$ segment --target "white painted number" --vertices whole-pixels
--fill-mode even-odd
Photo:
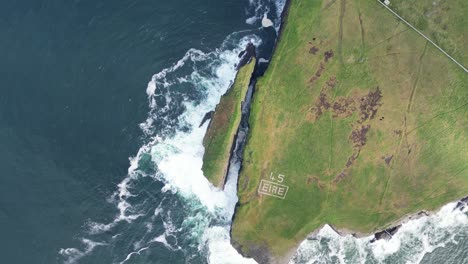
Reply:
[[[278,176],[278,182],[281,183],[284,181],[284,175],[280,174]]]

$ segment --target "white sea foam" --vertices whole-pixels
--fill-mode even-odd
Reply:
[[[201,223],[204,219],[186,219],[189,221],[200,222],[202,238],[208,248],[210,263],[252,263],[252,260],[245,259],[230,245],[229,230],[229,223],[237,202],[236,189],[238,165],[233,164],[224,191],[216,188],[205,178],[201,169],[204,149],[202,143],[207,124],[201,127],[199,125],[205,113],[214,109],[220,98],[226,91],[232,82],[236,73],[235,66],[238,62],[238,54],[250,41],[259,46],[260,40],[255,37],[241,39],[239,46],[233,50],[225,51],[218,55],[220,63],[215,64],[211,78],[205,78],[196,72],[192,73],[191,80],[196,80],[196,88],[208,91],[206,98],[202,103],[185,102],[185,112],[179,117],[179,121],[182,125],[191,128],[187,131],[179,130],[171,137],[156,142],[149,148],[153,162],[157,165],[160,176],[165,185],[164,189],[176,192],[188,199],[198,199],[216,219],[221,219],[226,225],[206,228],[208,223]],[[164,234],[157,237],[155,241],[168,245]],[[161,75],[152,79],[156,83],[160,83]],[[223,262],[222,259],[235,262]],[[226,258],[227,251],[231,257]]]
[[[63,249],[63,248],[59,250],[59,254],[63,256],[66,259],[64,263],[69,264],[76,263],[78,260],[92,252],[95,248],[95,247],[100,246],[106,245],[106,243],[96,242],[89,239],[81,239],[81,241],[84,245],[85,246],[83,250],[82,250],[75,248],[67,248]]]
[[[250,8],[245,11],[249,17],[245,20],[247,24],[253,25],[260,21],[263,27],[267,27],[274,26],[277,32],[278,31],[281,23],[280,18],[285,4],[285,0],[250,0],[249,3]],[[277,12],[273,12],[272,9],[276,11]]]
[[[254,37],[242,38],[236,47],[229,49],[218,49],[208,54],[191,48],[177,63],[153,76],[146,89],[150,110],[148,119],[140,125],[143,132],[152,139],[140,149],[135,157],[131,158],[127,177],[119,184],[116,192],[109,201],[116,204],[118,212],[113,222],[106,224],[90,222],[89,227],[90,234],[99,234],[110,230],[120,223],[130,223],[143,216],[128,199],[135,196],[134,183],[142,177],[154,177],[164,183],[163,192],[177,193],[189,203],[205,208],[210,216],[195,211],[185,219],[182,224],[174,224],[171,220],[171,212],[164,210],[160,203],[152,215],[151,219],[162,217],[164,232],[151,239],[146,243],[160,243],[170,250],[180,250],[176,235],[185,226],[192,228],[190,234],[201,239],[202,247],[207,249],[209,263],[256,263],[251,259],[244,258],[231,246],[229,234],[230,222],[237,200],[236,191],[238,164],[232,164],[224,191],[217,189],[208,182],[201,171],[203,150],[202,142],[207,126],[198,127],[205,113],[214,109],[222,94],[227,90],[235,75],[235,65],[238,61],[237,55],[250,40],[258,45],[259,39]],[[468,226],[466,214],[457,210],[453,210],[454,204],[449,204],[434,216],[421,218],[404,224],[396,235],[390,240],[380,240],[371,244],[371,237],[357,239],[351,236],[340,236],[327,225],[320,231],[315,239],[309,239],[303,242],[291,263],[361,263],[369,257],[379,262],[388,261],[401,250],[409,248],[408,261],[418,263],[426,253],[455,241],[455,234]],[[172,121],[165,115],[181,105],[172,96],[174,86],[189,83],[206,96],[200,101],[192,100],[183,96],[183,112],[171,126],[185,129],[178,129],[173,133],[155,133],[155,125]],[[68,248],[60,250],[60,254],[65,257],[67,263],[74,263],[84,256],[92,252],[94,248],[106,244],[83,239],[84,249]],[[158,170],[157,175],[147,175],[139,169],[139,161],[149,153]],[[261,0],[250,0],[256,14],[246,22],[255,23],[271,10],[264,8]],[[143,240],[139,240],[132,251],[122,256],[123,262],[149,248]],[[277,17],[281,14],[285,0],[275,1]],[[189,75],[181,76],[176,73],[185,67],[193,70]],[[197,66],[200,61],[212,61],[209,65]],[[153,230],[152,223],[144,222],[148,230]],[[275,28],[279,28],[279,20],[274,20]],[[210,223],[212,219],[216,220],[215,224]],[[158,99],[164,102],[158,104]]]
[[[204,238],[209,246],[208,249],[208,259],[209,263],[218,264],[251,264],[256,263],[253,259],[245,258],[240,255],[232,246],[230,243],[229,226],[214,226],[209,228],[205,231]]]
[[[273,23],[268,17],[267,13],[266,12],[263,16],[262,20],[261,22],[263,27],[268,28],[266,27],[270,27],[274,25]]]
[[[229,233],[229,225],[237,199],[235,186],[238,179],[229,180],[224,191],[217,189],[207,181],[201,170],[203,151],[202,141],[208,125],[198,126],[206,112],[213,110],[234,79],[239,52],[244,49],[249,41],[258,46],[261,42],[256,36],[244,37],[239,41],[236,33],[228,37],[222,48],[206,53],[192,48],[176,63],[154,75],[149,82],[146,89],[150,111],[147,120],[140,125],[141,129],[150,140],[140,148],[136,156],[131,158],[127,176],[117,186],[117,190],[108,202],[115,204],[118,211],[113,221],[109,223],[88,222],[88,235],[98,236],[112,231],[117,225],[130,224],[148,213],[139,210],[140,206],[133,203],[139,191],[136,187],[142,177],[151,176],[163,182],[162,192],[177,193],[195,207],[193,215],[189,215],[182,223],[173,224],[170,212],[158,205],[150,219],[163,218],[164,233],[146,242],[141,239],[134,246],[134,251],[125,254],[124,262],[148,247],[148,243],[161,243],[171,250],[179,250],[177,234],[188,225],[192,229],[188,235],[203,238],[210,253],[210,259],[219,263],[225,251],[230,252],[231,259],[244,260],[230,244]],[[66,263],[73,263],[92,252],[95,247],[106,244],[94,242],[88,239],[83,239],[84,249],[71,248],[59,250]],[[157,169],[156,175],[149,175],[140,169],[140,161],[149,154]],[[186,93],[177,90],[182,83],[198,91]],[[255,13],[260,16],[269,10],[258,4],[255,8]],[[195,100],[187,96],[191,94],[203,95],[201,100]],[[213,218],[222,225],[208,228]],[[154,227],[146,221],[142,221],[149,231]],[[206,213],[196,213],[201,204]],[[237,170],[239,166],[231,166]],[[120,237],[120,233],[112,238]],[[178,116],[175,120],[174,115]]]
[[[128,261],[129,260],[130,260],[133,255],[140,255],[140,253],[148,249],[148,247],[144,247],[136,251],[134,251],[128,254],[124,260],[119,263],[122,264]]]
[[[398,231],[390,240],[381,239],[371,243],[373,236],[362,238],[355,238],[351,235],[341,236],[336,233],[330,226],[324,226],[314,238],[310,238],[302,242],[291,263],[315,263],[320,260],[320,263],[362,263],[371,260],[376,263],[420,263],[426,254],[432,252],[437,248],[444,247],[449,243],[456,243],[456,236],[459,234],[468,234],[468,222],[467,209],[461,210],[455,208],[457,203],[449,203],[443,207],[436,213],[430,216],[426,216],[405,222]]]
[[[210,54],[192,49],[180,60],[172,66],[154,75],[148,86],[147,91],[150,107],[155,111],[141,126],[144,131],[150,131],[156,120],[164,109],[160,109],[156,103],[157,89],[167,88],[177,84],[176,82],[190,82],[201,92],[205,91],[206,97],[201,103],[188,100],[182,103],[185,110],[178,120],[179,126],[189,128],[176,131],[173,135],[164,138],[160,136],[154,137],[152,141],[140,149],[136,157],[132,158],[129,170],[128,177],[118,184],[118,189],[115,195],[119,214],[112,224],[104,225],[93,225],[98,230],[108,230],[117,222],[124,221],[131,222],[141,215],[130,211],[132,208],[128,198],[133,196],[131,189],[132,182],[138,178],[138,161],[148,152],[159,170],[155,177],[164,183],[163,191],[170,191],[178,194],[185,198],[199,201],[215,218],[223,220],[227,226],[208,228],[209,223],[205,216],[190,216],[183,222],[192,221],[207,244],[210,254],[210,258],[218,263],[227,250],[239,260],[244,260],[230,244],[228,224],[232,216],[237,199],[235,187],[237,179],[228,180],[224,191],[218,189],[208,182],[201,170],[204,149],[202,143],[207,124],[201,127],[199,125],[205,113],[213,110],[234,79],[236,72],[235,66],[238,62],[238,54],[250,41],[259,46],[260,40],[256,37],[252,36],[243,38],[235,49],[229,50],[217,50]],[[195,70],[188,76],[183,78],[179,77],[175,78],[167,77],[188,63],[192,63],[210,59],[214,60],[210,67],[211,74],[208,76]],[[173,245],[167,241],[167,237],[171,236],[177,240],[174,234],[181,230],[173,225],[170,215],[163,221],[165,232],[152,240],[163,244],[169,249],[174,250],[181,249],[177,245]],[[163,209],[159,206],[154,210],[154,216],[160,215]],[[166,108],[170,99],[166,93]],[[233,169],[238,171],[239,166],[232,166]],[[196,229],[192,233],[197,234]]]

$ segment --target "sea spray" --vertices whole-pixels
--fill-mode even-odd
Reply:
[[[220,48],[208,53],[192,48],[178,61],[168,68],[154,75],[146,89],[150,110],[147,120],[140,125],[146,139],[146,144],[142,146],[135,157],[131,158],[128,174],[118,185],[115,193],[108,201],[116,205],[117,212],[112,222],[87,221],[86,226],[87,232],[76,247],[61,249],[59,253],[65,263],[75,263],[96,251],[99,256],[111,252],[113,263],[147,263],[154,259],[164,261],[161,247],[171,253],[171,258],[191,263],[256,263],[251,259],[244,258],[231,246],[229,233],[232,215],[237,199],[235,187],[240,164],[234,159],[228,178],[225,190],[221,191],[210,185],[201,173],[202,139],[207,126],[198,127],[205,113],[213,109],[234,78],[238,52],[242,50],[248,42],[261,43],[257,36],[249,36],[244,32],[230,35]],[[357,239],[351,236],[340,236],[327,226],[322,229],[317,237],[304,240],[291,263],[382,263],[398,260],[419,261],[426,253],[458,241],[458,235],[466,233],[466,212],[458,215],[457,210],[445,210],[436,221],[431,215],[423,224],[420,219],[409,222],[389,241],[383,240],[370,244],[371,237]],[[260,1],[251,0],[255,15],[254,23],[259,23],[266,11],[271,18],[276,11],[279,17],[285,1],[276,1],[277,8],[272,7],[267,11]],[[281,22],[275,18],[274,23],[277,30]],[[112,248],[124,248],[113,252]],[[155,197],[155,193],[164,198]]]
[[[438,212],[432,215],[420,217],[403,223],[398,232],[394,234],[392,238],[388,240],[383,239],[372,242],[373,236],[361,238],[356,238],[351,235],[339,235],[329,226],[322,227],[318,234],[303,241],[290,263],[292,264],[319,263],[421,263],[425,256],[438,248],[442,248],[452,243],[458,243],[459,237],[468,236],[468,212],[467,208],[456,208],[456,203],[449,203],[441,208]]]
[[[193,49],[189,50],[183,58],[170,67],[154,75],[146,89],[150,111],[148,118],[140,127],[149,140],[130,161],[130,165],[127,176],[117,186],[117,190],[108,201],[116,205],[117,213],[113,221],[106,223],[90,221],[86,224],[88,231],[83,241],[91,242],[95,240],[100,242],[87,243],[83,249],[75,248],[67,248],[59,251],[65,263],[74,263],[94,252],[97,247],[115,246],[122,243],[121,236],[126,236],[135,230],[131,237],[132,245],[127,252],[115,252],[114,257],[116,263],[126,263],[150,254],[153,248],[160,244],[175,255],[192,263],[204,262],[203,259],[215,259],[229,247],[232,256],[236,255],[238,260],[244,259],[230,245],[229,235],[230,223],[237,199],[235,187],[237,179],[228,180],[225,191],[217,189],[206,180],[201,170],[203,151],[202,141],[207,125],[199,127],[200,122],[206,112],[213,110],[221,97],[232,83],[236,74],[236,65],[239,60],[238,55],[249,42],[258,46],[261,42],[259,38],[246,32],[231,34],[219,49],[208,53]],[[154,199],[153,195],[144,188],[154,184],[164,198],[153,206],[147,202]],[[138,226],[145,227],[143,233]],[[221,252],[218,245],[224,245]],[[232,166],[234,171],[240,167]]]

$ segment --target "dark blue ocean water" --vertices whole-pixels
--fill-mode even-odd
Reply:
[[[0,11],[0,143],[0,263],[238,263],[253,263],[238,254],[229,244],[229,226],[236,199],[236,172],[239,164],[234,161],[226,191],[217,190],[207,183],[200,171],[203,150],[201,143],[206,127],[197,127],[205,113],[213,109],[234,78],[237,55],[249,41],[257,44],[259,57],[268,60],[275,37],[283,1],[255,0],[176,0],[170,1],[148,0],[73,0],[25,0],[4,2]],[[401,263],[418,261],[436,263],[444,260],[462,264],[466,256],[467,214],[446,207],[440,214],[406,226],[400,236],[390,241],[371,246],[366,239],[342,238],[324,229],[320,240],[305,241],[295,259],[297,263],[336,263],[341,260],[351,263]],[[275,22],[275,28],[262,28],[260,21],[265,12]]]
[[[211,1],[207,0],[177,0],[169,1],[147,0],[116,1],[106,0],[26,0],[22,1],[3,1],[0,10],[0,166],[0,241],[1,263],[53,263],[65,261],[59,253],[61,248],[78,248],[84,251],[81,239],[86,232],[88,221],[111,223],[118,213],[115,203],[109,202],[118,185],[127,175],[129,160],[148,139],[138,125],[147,119],[149,109],[146,88],[151,76],[181,59],[188,50],[193,48],[207,53],[220,47],[228,35],[236,31],[254,29],[259,26],[246,24],[246,19],[255,12],[246,0]],[[127,243],[121,242],[89,259],[82,258],[83,263],[110,263],[127,254]],[[141,190],[148,189],[156,206],[161,200],[160,191],[162,183],[151,179]],[[151,257],[162,263],[169,260],[155,253]],[[182,254],[174,253],[175,257],[183,260]],[[200,97],[192,91],[193,98]]]

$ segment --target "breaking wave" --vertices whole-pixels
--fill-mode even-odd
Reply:
[[[59,253],[65,263],[75,263],[79,260],[93,254],[99,247],[114,246],[122,242],[136,226],[145,227],[145,231],[132,234],[132,246],[128,252],[117,252],[114,263],[125,263],[146,256],[155,245],[160,245],[170,252],[180,252],[180,257],[189,262],[206,262],[206,258],[212,263],[251,263],[252,260],[243,258],[230,244],[230,223],[237,199],[236,193],[237,175],[240,166],[233,162],[224,191],[213,186],[204,176],[201,169],[204,150],[202,142],[208,125],[199,126],[205,114],[213,110],[236,76],[236,65],[239,60],[238,55],[250,41],[257,46],[262,42],[257,36],[243,32],[237,32],[230,35],[218,49],[208,53],[192,48],[177,62],[153,76],[146,89],[150,110],[147,120],[140,125],[148,141],[131,160],[127,176],[117,186],[117,190],[108,201],[115,204],[118,212],[111,223],[88,222],[86,236],[82,241],[84,249],[72,248],[61,249]],[[146,189],[148,184],[155,184],[160,193],[155,194]],[[155,195],[163,198],[152,206],[151,202],[156,200]],[[227,260],[226,253],[230,256]]]
[[[373,236],[361,238],[355,238],[351,235],[341,236],[338,234],[328,225],[321,229],[317,235],[302,242],[298,250],[292,260],[290,264],[317,263],[421,263],[425,257],[436,249],[445,247],[450,244],[457,244],[468,236],[468,211],[466,206],[457,209],[457,203],[450,203],[441,208],[438,212],[433,215],[423,217],[405,222],[398,231],[391,239],[387,240],[383,239],[372,242]]]
[[[234,159],[231,164],[227,182],[223,192],[209,183],[202,173],[203,139],[208,124],[198,126],[205,114],[214,109],[220,98],[228,89],[235,77],[239,53],[249,41],[258,46],[262,42],[257,36],[248,32],[238,32],[230,35],[218,49],[210,52],[191,49],[177,62],[153,76],[147,86],[149,112],[148,117],[140,126],[147,141],[131,159],[127,176],[117,185],[117,189],[107,202],[115,204],[116,212],[114,220],[106,223],[89,220],[85,225],[85,234],[78,240],[79,244],[74,247],[59,249],[61,262],[69,264],[106,257],[113,263],[150,263],[153,258],[169,263],[176,258],[186,263],[256,263],[251,259],[242,257],[230,244],[230,231],[231,220],[237,200],[236,190],[239,162]],[[397,258],[413,264],[424,258],[425,254],[450,243],[457,243],[457,234],[463,232],[468,236],[468,221],[466,211],[455,210],[452,203],[442,208],[437,214],[406,222],[392,239],[370,243],[371,237],[357,238],[350,236],[340,236],[327,225],[315,237],[305,240],[299,248],[291,263],[376,263],[391,262]],[[280,24],[279,18],[286,0],[280,0],[269,5],[260,0],[250,0],[247,23],[257,24],[266,13],[272,19],[277,30]],[[163,255],[171,256],[164,260]]]

